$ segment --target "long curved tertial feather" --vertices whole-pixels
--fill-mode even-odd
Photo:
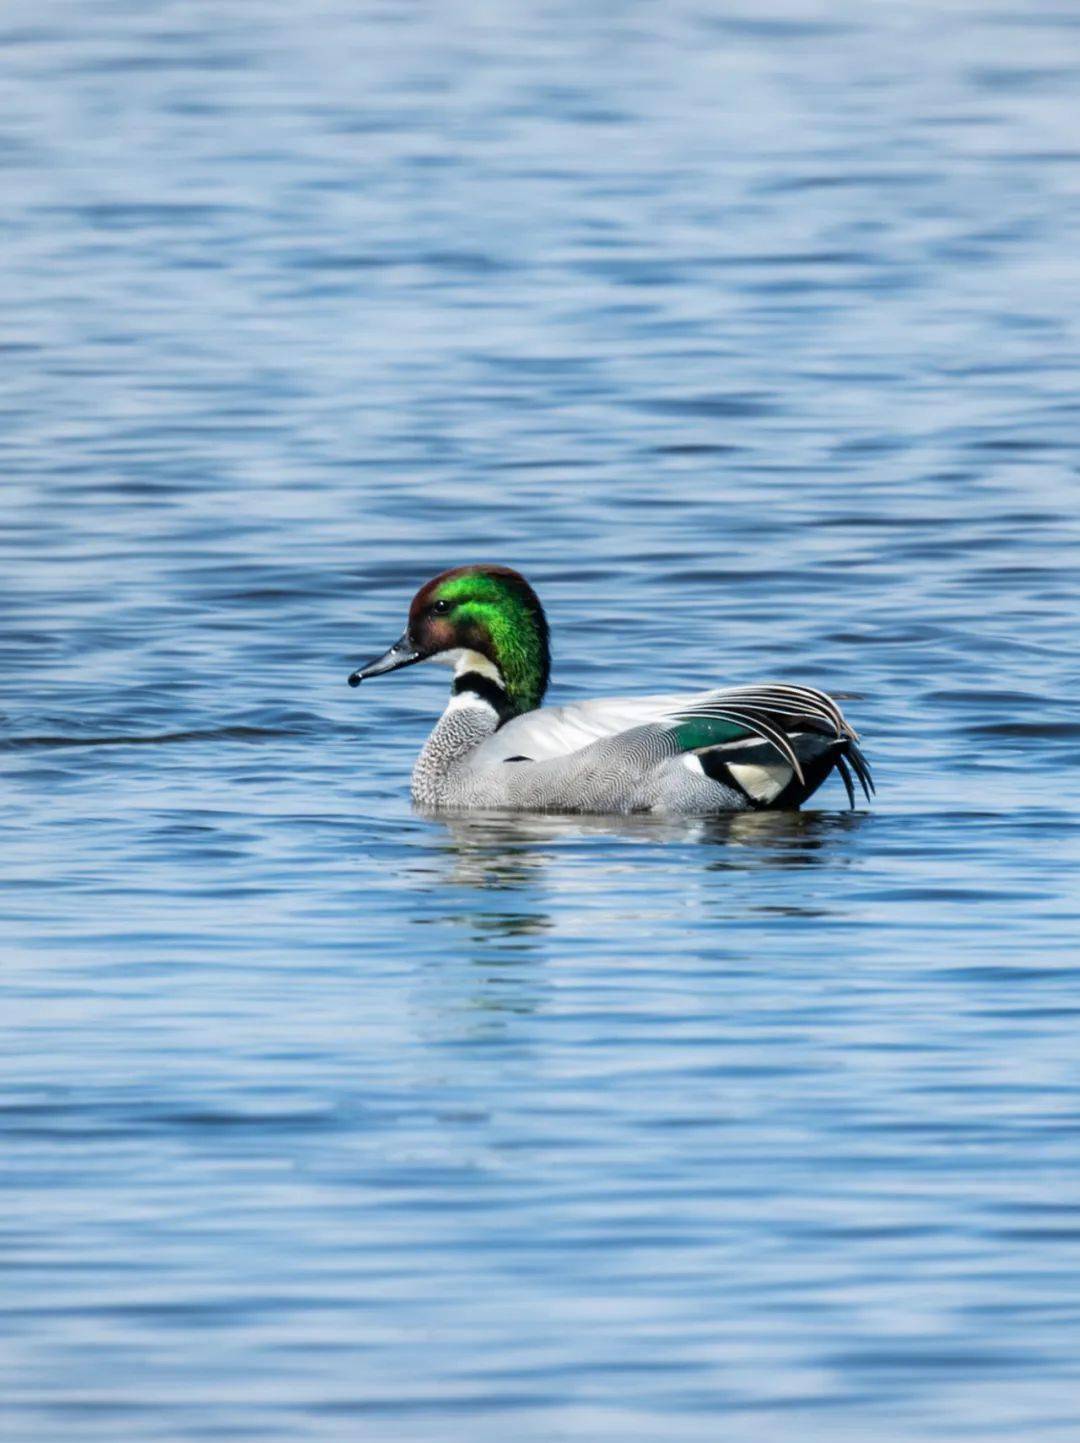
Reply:
[[[850,810],[855,810],[855,794],[850,771],[843,754],[839,754],[836,758],[835,766],[842,780],[847,796]]]
[[[844,754],[846,758],[850,763],[861,786],[868,803],[876,789],[869,766],[858,745],[853,741],[849,741]]]
[[[727,710],[732,705],[747,706],[775,714],[815,720],[830,725],[838,737],[849,736],[857,741],[858,737],[832,698],[816,689],[788,684],[770,684],[740,687],[704,694],[693,702],[689,710],[708,714],[715,705]]]
[[[858,762],[854,760],[856,735],[833,699],[816,689],[786,684],[764,684],[708,693],[690,705],[672,713],[669,719],[676,723],[680,744],[690,750],[704,750],[732,739],[730,733],[720,728],[735,726],[770,743],[791,767],[801,784],[805,781],[801,765],[786,733],[797,729],[827,730],[849,743],[852,764],[865,791],[869,781],[868,769],[860,753]],[[721,724],[714,730],[708,726],[709,721]],[[692,724],[696,722],[704,725],[697,729]]]

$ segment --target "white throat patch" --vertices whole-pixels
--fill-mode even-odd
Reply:
[[[455,676],[459,677],[470,672],[479,674],[505,690],[505,682],[499,669],[484,655],[468,648],[459,647],[440,652],[432,656],[431,660],[453,667]]]

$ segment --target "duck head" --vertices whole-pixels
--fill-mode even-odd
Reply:
[[[447,570],[426,583],[412,599],[406,629],[388,651],[350,675],[348,684],[355,687],[361,682],[429,659],[455,667],[454,692],[473,690],[491,700],[498,710],[514,715],[539,706],[547,686],[550,667],[549,631],[540,601],[527,581],[511,568],[494,565],[474,565]]]

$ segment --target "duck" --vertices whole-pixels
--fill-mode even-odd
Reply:
[[[712,814],[726,812],[799,809],[836,770],[853,809],[856,803],[853,772],[868,803],[875,787],[857,735],[831,696],[805,685],[764,683],[688,693],[597,698],[544,708],[551,667],[550,628],[538,595],[519,572],[502,564],[471,564],[444,571],[421,586],[412,599],[404,632],[389,649],[348,676],[350,687],[431,660],[453,670],[449,701],[417,758],[411,777],[411,797],[418,810],[430,812],[497,811],[596,814]]]

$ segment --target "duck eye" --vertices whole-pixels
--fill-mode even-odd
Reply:
[[[451,604],[448,600],[440,599],[433,604],[432,611],[436,614],[445,614],[449,612],[451,608]]]

